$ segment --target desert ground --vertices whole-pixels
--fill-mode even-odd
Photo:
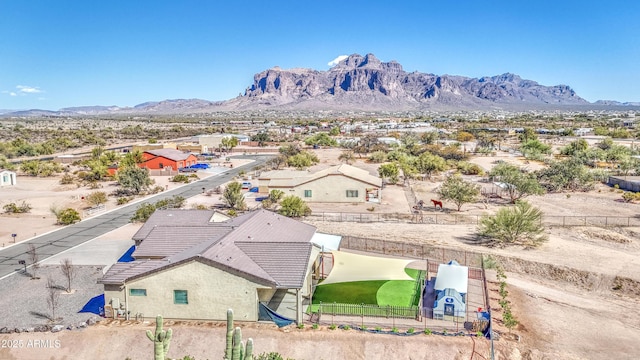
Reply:
[[[513,312],[520,323],[511,335],[501,324],[501,313],[494,312],[496,330],[503,335],[495,344],[497,359],[636,359],[640,357],[640,246],[640,227],[551,226],[547,228],[548,242],[536,249],[487,247],[477,242],[475,224],[446,225],[403,223],[365,223],[317,221],[310,221],[322,232],[404,242],[419,243],[492,255],[504,265]],[[342,330],[286,328],[282,330],[261,324],[245,324],[245,337],[254,337],[258,352],[275,351],[295,359],[377,358],[382,359],[488,359],[488,342],[476,339],[479,355],[472,356],[473,343],[469,338],[430,336],[399,337],[390,335],[371,335]],[[0,359],[65,359],[86,358],[99,352],[116,359],[150,357],[152,345],[143,335],[150,324],[130,322],[122,323],[105,322],[78,332],[23,334],[0,334],[0,339],[59,339],[62,347],[44,351],[0,348]],[[57,179],[33,179],[20,176],[17,187],[0,189],[0,205],[24,200],[34,206],[30,214],[18,216],[0,215],[0,243],[12,244],[11,233],[18,233],[17,242],[55,229],[55,219],[49,210],[52,205],[83,207],[81,196],[93,190],[58,185]],[[550,194],[526,198],[550,217],[573,216],[615,216],[638,218],[640,205],[620,202],[620,194],[605,185],[599,185],[588,193]],[[425,181],[413,181],[408,185],[387,185],[383,191],[382,202],[370,210],[372,204],[310,204],[314,214],[325,212],[366,213],[412,213],[411,188],[416,198],[429,202],[444,177],[437,176]],[[172,346],[171,356],[193,355],[198,359],[221,357],[223,344],[222,324],[180,324],[171,325],[176,333]],[[464,205],[460,214],[474,216],[493,213],[507,204],[502,200]],[[507,152],[496,156],[476,157],[471,160],[488,170],[497,159],[534,167]],[[321,161],[313,170],[336,164],[340,149],[318,150]],[[218,196],[199,195],[187,200],[188,207],[200,204],[211,206],[221,203]],[[497,285],[489,270],[492,308],[498,309]],[[445,211],[425,210],[426,215],[457,214],[453,205],[445,203]],[[375,174],[378,166],[360,159],[354,164]],[[177,185],[156,177],[156,183],[170,188]],[[249,198],[249,207],[258,205]],[[117,205],[108,202],[107,210]]]

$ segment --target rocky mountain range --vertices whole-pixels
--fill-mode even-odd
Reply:
[[[395,61],[382,62],[372,54],[362,56],[354,53],[327,71],[320,71],[308,69],[296,69],[284,70],[277,67],[267,70],[255,75],[253,85],[247,88],[244,95],[229,101],[239,107],[266,106],[277,106],[295,109],[324,106],[329,108],[384,109],[404,110],[413,109],[454,109],[459,108],[482,109],[501,107],[532,107],[548,105],[586,105],[590,103],[579,96],[567,85],[545,86],[510,73],[489,77],[475,78],[404,71],[401,65]]]
[[[347,57],[326,71],[302,68],[286,69],[275,67],[256,74],[251,85],[238,97],[225,101],[211,101],[196,99],[182,99],[148,102],[131,107],[105,106],[89,106],[60,109],[57,113],[39,109],[10,113],[4,115],[28,116],[32,114],[37,116],[58,114],[64,116],[114,114],[189,114],[231,111],[282,110],[309,111],[327,110],[348,111],[352,110],[371,111],[478,110],[508,110],[601,108],[640,105],[636,103],[623,103],[601,100],[593,104],[580,97],[567,85],[544,86],[532,80],[526,80],[515,74],[507,73],[500,75],[475,78],[452,75],[440,75],[418,72],[408,72],[396,61],[382,62],[372,54],[364,55],[354,54]]]

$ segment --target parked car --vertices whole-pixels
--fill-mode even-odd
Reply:
[[[242,182],[242,189],[248,189],[252,188],[252,183],[250,182]]]
[[[196,168],[192,168],[188,167],[186,168],[179,168],[178,170],[179,172],[194,173],[198,171],[198,169]]]

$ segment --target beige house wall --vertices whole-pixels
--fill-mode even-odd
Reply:
[[[222,143],[222,139],[226,137],[230,137],[230,135],[225,135],[219,134],[221,135],[207,135],[197,136],[197,142],[201,145],[205,145],[209,150],[214,151],[220,147]]]
[[[335,175],[330,175],[290,188],[281,188],[280,190],[284,191],[286,195],[295,195],[307,202],[332,202],[355,203],[362,203],[366,201],[366,189],[374,186],[346,176],[337,174]],[[358,197],[346,197],[347,190],[358,190]],[[311,190],[311,197],[305,197],[305,190]]]
[[[125,304],[125,310],[130,312],[132,317],[138,314],[142,314],[146,317],[153,317],[161,313],[165,318],[182,319],[226,320],[226,310],[232,307],[238,321],[258,321],[258,293],[256,289],[267,287],[203,263],[193,261],[151,275],[144,278],[131,281],[120,291],[114,291],[105,286],[105,304],[110,304],[112,298],[118,298],[120,303]],[[174,304],[174,290],[188,290],[188,304]],[[147,296],[131,296],[129,290],[133,289],[146,289]]]

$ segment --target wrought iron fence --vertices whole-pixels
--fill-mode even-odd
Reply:
[[[314,304],[314,312],[318,312],[320,316],[325,315],[361,316],[368,317],[392,318],[403,319],[419,319],[421,314],[419,306],[391,306],[393,305],[382,306],[370,304],[327,303],[325,302]]]

